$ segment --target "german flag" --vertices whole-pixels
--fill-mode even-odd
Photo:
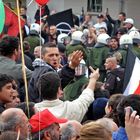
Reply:
[[[135,56],[131,50],[132,49],[128,49],[128,51],[126,65],[124,80],[124,95],[136,94],[140,94],[140,62],[139,58]]]

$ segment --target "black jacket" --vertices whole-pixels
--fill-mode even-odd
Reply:
[[[124,69],[119,67],[120,68],[117,68],[113,70],[107,72],[107,74],[105,82],[105,89],[109,90],[110,94],[111,95],[117,93],[122,93],[123,91],[123,85],[124,73]]]
[[[108,21],[114,25],[112,33],[112,36],[115,36],[117,33],[118,28],[120,28],[121,22],[120,20],[116,20],[112,19],[110,15],[107,15],[107,17]]]

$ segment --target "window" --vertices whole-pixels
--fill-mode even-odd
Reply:
[[[91,12],[102,12],[102,0],[88,0],[88,5],[87,10]]]

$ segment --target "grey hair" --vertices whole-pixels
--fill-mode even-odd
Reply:
[[[75,128],[74,128],[72,124],[68,124],[64,130],[63,128],[61,132],[62,136],[61,134],[61,140],[69,140],[73,137],[77,136],[77,132]]]
[[[21,123],[21,116],[17,115],[17,113],[16,112],[12,112],[12,113],[8,115],[4,118],[3,119],[1,123],[0,122],[0,127],[1,131],[5,131],[9,130],[14,131],[17,125]]]

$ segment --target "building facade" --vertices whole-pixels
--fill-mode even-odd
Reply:
[[[135,26],[138,28],[140,28],[139,20],[140,18],[139,10],[140,0],[56,0],[50,0],[48,4],[50,10],[56,10],[57,12],[62,11],[66,9],[72,8],[74,14],[75,13],[76,15],[80,15],[82,11],[83,8],[85,13],[86,12],[88,11],[88,12],[93,15],[93,19],[97,20],[95,18],[98,14],[103,13],[103,15],[108,7],[110,15],[116,19],[118,15],[118,13],[122,11],[126,13],[127,17],[133,18],[135,22]],[[32,18],[32,23],[34,20],[34,15],[38,6],[37,5],[34,0],[22,0],[22,4],[27,6],[28,11],[28,15]],[[11,2],[14,7],[15,5],[15,0],[10,0],[10,4]],[[4,2],[9,2],[9,0],[4,0]]]

